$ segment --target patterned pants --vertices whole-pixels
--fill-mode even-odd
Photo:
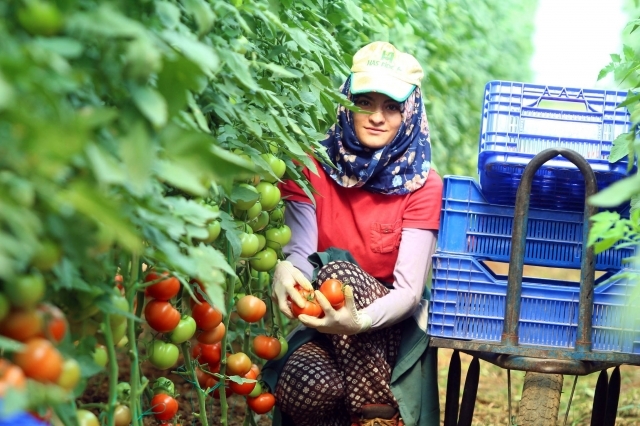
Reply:
[[[350,425],[352,416],[359,417],[360,407],[366,404],[389,404],[397,409],[398,405],[389,387],[392,369],[397,357],[402,332],[398,324],[391,327],[350,336],[342,335],[324,334],[319,338],[303,345],[290,356],[283,369],[276,386],[275,395],[281,412],[297,426],[337,426]],[[388,288],[354,264],[342,260],[326,264],[318,274],[318,284],[329,278],[336,278],[353,286],[356,308],[362,309],[389,292]]]

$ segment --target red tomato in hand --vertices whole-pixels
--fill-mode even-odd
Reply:
[[[274,407],[275,403],[275,398],[273,394],[267,392],[260,395],[256,397],[247,397],[247,404],[255,413],[260,414],[264,414],[270,411]]]
[[[305,301],[305,305],[301,308],[295,303],[291,302],[291,311],[296,319],[299,315],[307,315],[315,317],[321,317],[324,313],[324,312],[316,300],[313,297],[311,300],[307,299]]]
[[[344,302],[345,298],[343,290],[343,284],[340,280],[334,279],[326,279],[321,285],[319,289],[321,293],[325,296],[332,306],[335,308],[339,306]]]
[[[236,304],[236,309],[240,318],[247,322],[252,323],[258,322],[259,320],[263,318],[266,312],[266,305],[264,301],[252,295],[246,295],[239,299]]]
[[[149,282],[160,280],[146,288],[145,293],[150,297],[159,300],[167,301],[177,295],[180,289],[180,282],[176,277],[170,276],[168,272],[163,272],[161,275],[151,270],[145,277],[144,281],[148,283]],[[164,277],[166,277],[165,279],[159,280]]]
[[[151,401],[151,409],[154,415],[157,420],[164,421],[172,419],[176,414],[178,410],[178,404],[176,400],[171,396],[163,393],[159,393],[154,396]]]
[[[192,316],[194,319],[198,328],[202,330],[210,330],[215,328],[221,323],[222,319],[222,315],[220,311],[216,309],[206,302],[202,302],[199,304],[195,304],[192,308]]]
[[[176,328],[180,321],[181,315],[169,302],[153,299],[148,302],[144,311],[145,318],[151,328],[159,332],[166,333],[170,332]]]
[[[263,359],[268,360],[275,359],[280,353],[281,347],[281,343],[277,338],[264,335],[259,335],[254,338],[253,342],[253,346],[254,352],[257,356]]]

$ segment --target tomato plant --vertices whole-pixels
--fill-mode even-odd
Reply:
[[[343,304],[345,299],[344,294],[344,288],[343,284],[340,280],[336,279],[327,279],[320,285],[319,290],[327,299],[331,305],[335,308],[339,307]]]
[[[173,367],[176,363],[179,357],[179,350],[176,345],[158,340],[154,340],[149,350],[149,360],[155,367],[164,370]]]
[[[270,411],[274,407],[275,403],[275,398],[273,394],[267,392],[261,394],[256,397],[247,397],[247,403],[249,408],[258,414],[264,414]]]
[[[158,300],[167,301],[176,296],[180,289],[181,285],[179,279],[173,276],[170,276],[168,272],[159,273],[152,271],[145,276],[145,282],[156,282],[146,288],[146,294],[150,297]]]
[[[167,333],[175,329],[179,323],[181,318],[180,314],[169,302],[153,299],[153,300],[148,301],[144,311],[145,317],[150,327],[159,332]]]
[[[253,348],[255,355],[263,359],[268,360],[274,359],[280,355],[281,349],[281,343],[276,337],[272,337],[264,335],[259,335],[254,338],[253,343]]]
[[[266,312],[266,305],[264,301],[252,295],[245,295],[239,299],[236,303],[236,309],[239,316],[245,321],[250,323],[254,323],[258,321],[263,318]]]
[[[194,304],[192,308],[192,316],[194,319],[198,329],[205,330],[210,330],[216,327],[221,323],[222,319],[222,313],[218,310],[206,302],[199,302],[201,303]]]
[[[155,418],[158,420],[163,421],[171,420],[177,413],[178,409],[178,404],[174,397],[163,393],[158,393],[152,398],[151,403],[151,409]]]
[[[23,349],[14,354],[14,363],[21,368],[26,376],[38,381],[56,383],[62,372],[63,368],[63,360],[62,356],[56,348],[48,340],[36,337],[28,341]]]

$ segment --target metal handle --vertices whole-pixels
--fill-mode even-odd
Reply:
[[[584,177],[586,189],[585,198],[597,193],[597,184],[595,174],[586,160],[574,150],[563,148],[551,148],[542,151],[535,156],[525,168],[517,192],[509,267],[507,293],[505,311],[505,318],[501,340],[503,345],[518,345],[518,327],[520,314],[523,268],[531,189],[533,178],[537,170],[547,161],[559,155],[564,157],[578,167]],[[582,256],[581,265],[581,287],[579,305],[579,312],[575,350],[579,352],[591,351],[592,314],[593,308],[593,292],[595,277],[595,257],[593,247],[587,248],[588,235],[590,227],[590,217],[597,212],[597,207],[588,205],[585,201]]]

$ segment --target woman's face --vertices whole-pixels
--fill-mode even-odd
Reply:
[[[353,113],[355,133],[360,143],[365,146],[372,149],[379,149],[389,144],[397,134],[402,122],[401,104],[386,95],[379,93],[370,92],[364,94],[354,95],[354,104],[360,108],[372,113]]]

